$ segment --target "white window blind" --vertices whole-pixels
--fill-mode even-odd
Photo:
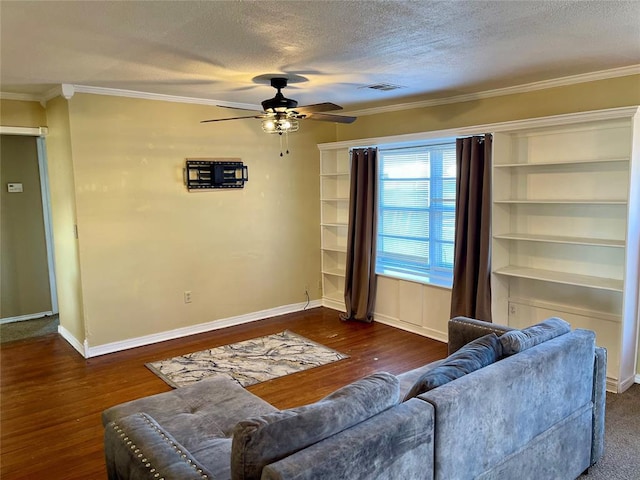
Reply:
[[[452,281],[454,242],[456,178],[456,158],[455,141],[451,140],[444,143],[415,147],[380,150],[379,157],[378,223],[377,242],[376,273],[406,279],[451,287]]]

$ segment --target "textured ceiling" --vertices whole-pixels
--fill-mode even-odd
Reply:
[[[640,64],[640,1],[290,1],[4,1],[0,1],[0,91],[5,92],[42,94],[57,84],[65,83],[209,99],[227,103],[257,104],[275,92],[251,79],[262,74],[283,73],[302,75],[309,81],[292,85],[284,93],[304,104],[329,101],[347,106],[394,103],[406,99],[443,97]],[[386,92],[361,87],[378,83],[396,84],[404,88]]]

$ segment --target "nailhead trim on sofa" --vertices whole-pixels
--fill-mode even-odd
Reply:
[[[125,443],[136,456],[144,465],[158,480],[165,480],[152,464],[148,460],[137,446],[126,435],[125,431],[115,422],[113,422],[113,427]],[[137,415],[144,419],[161,437],[161,438],[173,448],[180,457],[200,475],[203,480],[208,480],[209,478],[191,459],[187,458],[187,455],[154,424],[150,422],[147,416],[142,413],[138,413]]]

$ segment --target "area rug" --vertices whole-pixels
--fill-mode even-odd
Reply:
[[[212,376],[223,375],[231,378],[244,387],[308,369],[324,365],[347,358],[348,356],[287,330],[279,333],[184,355],[164,360],[147,363],[146,366],[173,388],[182,387]]]

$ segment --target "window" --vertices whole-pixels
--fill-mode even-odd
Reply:
[[[416,147],[379,149],[378,219],[376,273],[405,279],[452,287],[454,244],[456,179],[456,155],[455,140],[446,140],[439,143]]]

